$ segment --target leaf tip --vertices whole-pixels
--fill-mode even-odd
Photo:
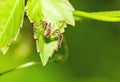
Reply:
[[[43,67],[44,66],[47,64],[49,57],[46,56],[40,53],[40,56]]]

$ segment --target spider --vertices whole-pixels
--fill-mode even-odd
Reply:
[[[48,23],[44,21],[43,26],[44,32],[45,30],[44,36],[46,36],[48,38],[50,36],[51,32],[51,27],[52,27],[51,23]],[[54,36],[58,37],[58,46],[61,47],[61,45],[63,38],[63,34],[59,31],[61,30],[56,29],[58,30],[53,31],[52,35],[54,35]]]
[[[61,47],[61,45],[63,38],[63,34],[59,31],[61,30],[56,29],[58,30],[53,31],[53,33],[51,33],[52,24],[45,21],[40,22],[38,25],[34,26],[37,27],[41,24],[42,26],[42,28],[44,32],[44,36],[48,38],[49,38],[51,34],[54,36],[58,37],[58,46]]]

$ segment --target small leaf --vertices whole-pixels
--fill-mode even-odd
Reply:
[[[120,22],[120,11],[110,11],[100,12],[96,12],[90,13],[82,11],[75,11],[73,12],[76,19],[77,20],[81,20],[84,16],[84,18],[88,18],[102,21],[109,22]]]
[[[34,23],[34,36],[36,40],[37,50],[40,54],[40,57],[43,65],[46,65],[47,62],[50,57],[52,57],[52,56],[54,52],[58,47],[58,40],[54,39],[57,38],[57,39],[59,38],[52,35],[57,29],[60,33],[63,33],[65,30],[66,24],[69,24],[74,26],[75,24],[72,12],[74,10],[72,6],[69,2],[68,0],[29,0],[26,7],[28,18],[29,16],[30,21]],[[51,29],[50,27],[51,32],[49,37],[46,38],[45,33],[46,30],[43,30],[43,26],[44,27],[46,28],[45,24],[42,23],[51,24]]]
[[[19,31],[20,27],[22,24],[24,12],[24,0],[11,0],[13,1],[9,0],[0,0],[0,11],[1,9],[0,14],[0,48],[4,54],[5,54],[8,49],[8,47],[10,44],[12,40],[12,39],[16,39],[16,37]]]

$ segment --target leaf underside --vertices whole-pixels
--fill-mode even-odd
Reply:
[[[34,23],[35,34],[33,35],[37,38],[36,41],[37,51],[39,52],[40,56],[43,66],[46,65],[47,62],[50,57],[52,57],[52,56],[54,52],[58,46],[58,40],[52,40],[46,41],[46,39],[44,35],[44,31],[41,31],[42,27],[43,27],[42,22],[44,21],[51,24],[52,26],[51,31],[54,32],[55,30],[59,30],[62,34],[64,31],[65,26],[66,28],[66,24],[69,24],[74,26],[75,24],[74,19],[72,13],[73,9],[74,10],[70,3],[69,4],[68,0],[29,0],[26,7],[28,18],[29,16],[30,21]],[[51,36],[47,39],[49,39],[53,36]],[[41,25],[40,23],[41,21]]]

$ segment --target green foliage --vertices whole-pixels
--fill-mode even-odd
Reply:
[[[69,24],[73,26],[75,26],[75,24],[73,16],[74,14],[75,20],[80,20],[80,21],[85,18],[88,18],[102,21],[109,22],[120,22],[120,11],[111,11],[99,12],[95,12],[89,13],[91,12],[78,11],[74,11],[74,9],[68,0],[28,0],[26,7],[27,17],[28,15],[28,17],[32,24],[33,22],[34,37],[36,40],[36,42],[37,50],[40,55],[41,60],[43,65],[46,65],[49,58],[53,55],[55,51],[57,51],[61,44],[63,36],[63,34],[65,31],[65,26],[66,28],[68,23]],[[8,47],[13,39],[16,39],[16,37],[22,24],[24,12],[24,0],[11,0],[13,1],[5,0],[0,0],[0,10],[4,10],[0,12],[0,48],[4,54],[5,54],[8,49]]]
[[[40,54],[40,55],[42,62],[43,65],[46,65],[47,62],[50,57],[52,57],[52,53],[53,54],[55,50],[58,50],[58,41],[55,39],[53,38],[57,38],[51,33],[53,33],[57,30],[59,30],[61,34],[62,33],[64,32],[64,28],[66,27],[66,23],[67,24],[75,25],[72,13],[73,9],[74,10],[70,3],[66,0],[48,0],[50,1],[46,0],[29,0],[26,7],[27,9],[27,14],[29,18],[33,23],[34,21],[34,27],[35,31],[34,35],[36,40],[37,50]],[[51,32],[49,37],[47,39],[44,35],[45,30],[42,30],[45,28],[49,28]],[[51,24],[51,27],[48,27],[44,25],[47,24]],[[58,38],[59,40],[59,35]],[[48,39],[47,41],[45,40]],[[52,37],[52,41],[51,39]],[[43,27],[44,26],[46,27]]]
[[[8,49],[8,47],[13,39],[15,40],[18,32],[19,32],[20,26],[22,26],[22,23],[24,11],[24,0],[11,0],[13,1],[7,0],[0,0],[0,11],[1,9],[0,14],[0,48],[4,54],[5,54]]]
[[[70,12],[74,10],[70,3],[66,0],[56,0],[58,1],[54,0],[48,0],[50,1],[46,0],[29,0],[27,3],[26,10],[27,8],[27,14],[29,18],[32,22],[38,23],[42,20],[44,20],[53,24],[57,24],[55,23],[63,20],[66,20],[66,23],[73,25],[74,25],[74,20],[72,14],[72,12]]]

